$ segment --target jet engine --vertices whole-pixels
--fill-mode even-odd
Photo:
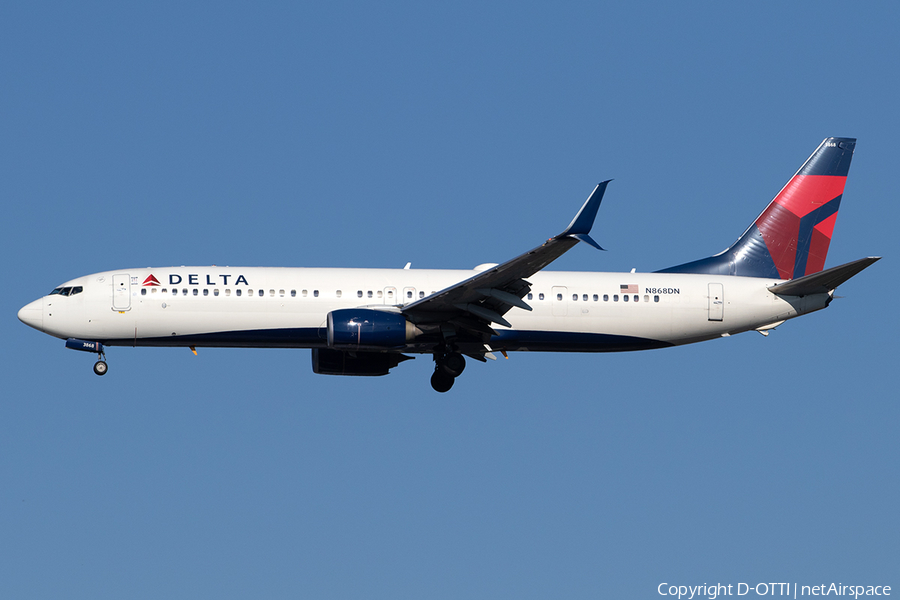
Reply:
[[[366,348],[375,349],[401,348],[409,341],[422,333],[417,327],[408,321],[402,314],[371,309],[341,309],[330,312],[327,316],[327,344],[329,348],[355,350]]]
[[[392,352],[353,352],[320,348],[311,349],[312,366],[314,373],[318,374],[352,376],[379,376],[388,374],[390,369],[397,366],[401,362],[411,359],[412,357]]]

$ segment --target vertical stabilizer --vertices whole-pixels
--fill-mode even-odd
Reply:
[[[717,255],[666,269],[659,272],[680,273],[704,273],[785,279],[791,279],[819,272],[823,270],[855,145],[857,139],[832,137],[825,139],[755,221],[731,247]]]

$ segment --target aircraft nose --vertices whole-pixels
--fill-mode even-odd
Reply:
[[[18,319],[27,325],[40,331],[42,331],[43,323],[43,298],[30,303],[23,307],[18,312]]]

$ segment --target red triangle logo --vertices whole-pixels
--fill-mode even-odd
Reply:
[[[143,286],[157,286],[161,285],[157,278],[151,274],[144,281],[142,285]]]

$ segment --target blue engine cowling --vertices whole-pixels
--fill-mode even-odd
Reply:
[[[312,348],[311,353],[313,372],[319,374],[349,376],[378,376],[387,375],[391,369],[404,361],[413,358],[394,352],[361,352],[320,348]]]
[[[330,312],[327,317],[327,343],[330,348],[358,349],[363,348],[400,348],[421,332],[402,315],[397,313],[370,309],[341,309]]]

